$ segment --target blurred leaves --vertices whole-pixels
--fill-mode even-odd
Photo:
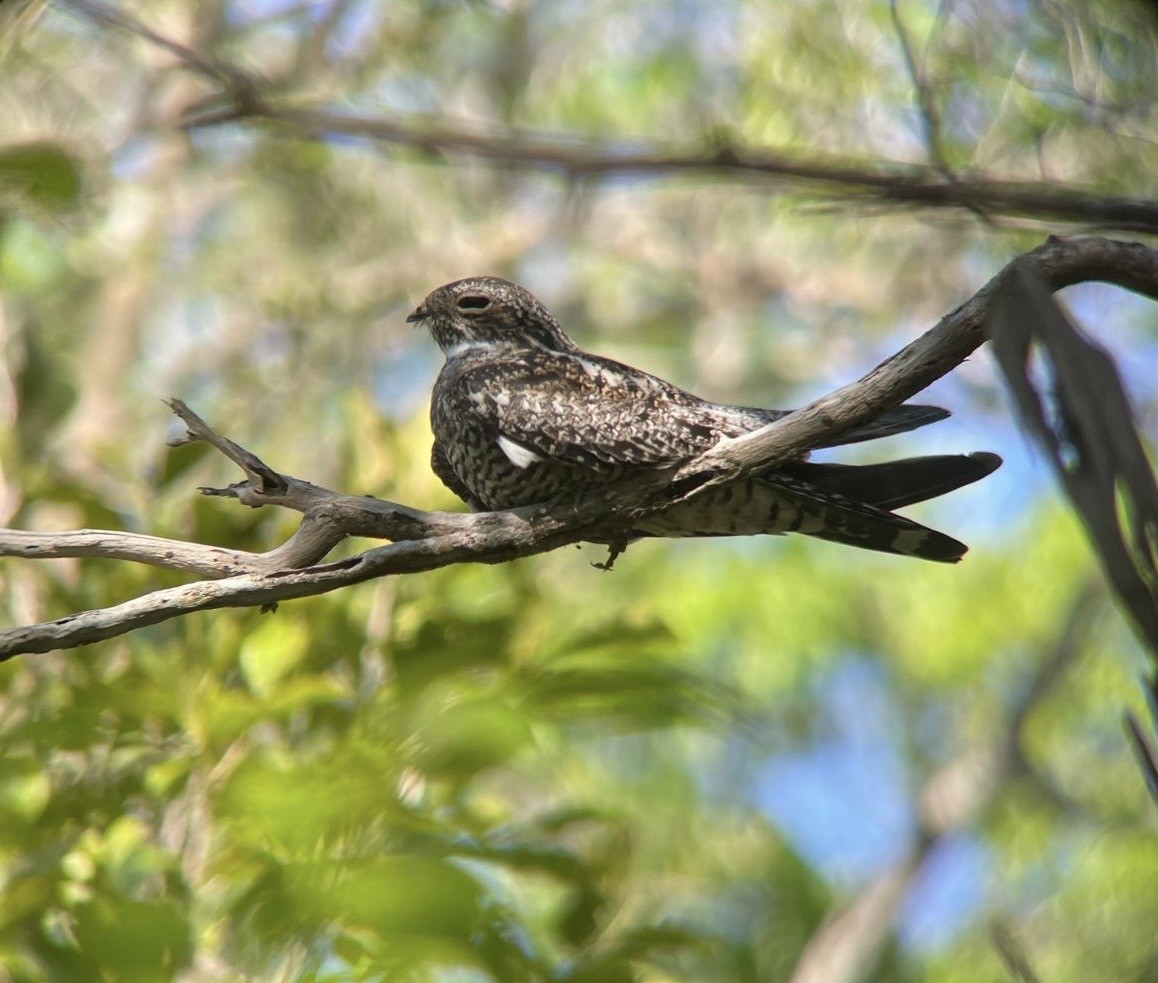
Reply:
[[[82,189],[81,169],[77,159],[59,145],[49,142],[29,142],[0,146],[0,213],[27,205],[50,213],[70,211],[80,205]]]

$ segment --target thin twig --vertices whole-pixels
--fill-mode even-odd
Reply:
[[[220,59],[204,57],[191,48],[154,30],[125,10],[97,0],[56,0],[57,4],[94,22],[129,32],[171,53],[185,66],[222,86],[237,106],[244,106],[257,99],[257,83],[251,76],[233,64]]]
[[[925,70],[928,46],[919,64],[899,12],[898,0],[890,0],[890,15],[905,66],[913,88],[924,135],[926,151],[931,163],[947,182],[955,185],[960,179],[949,163],[944,150],[941,118],[932,87],[929,83]],[[980,220],[989,225],[996,224],[984,208],[976,203],[968,203],[963,206],[974,213]]]
[[[946,159],[941,142],[941,123],[934,96],[924,72],[923,65],[918,65],[906,30],[900,15],[897,0],[889,0],[890,16],[910,81],[913,87],[924,133],[926,149],[931,161],[946,179],[953,181],[957,179]]]
[[[1010,927],[1001,922],[995,921],[990,924],[990,935],[993,946],[1003,964],[1012,977],[1020,983],[1039,983],[1039,979],[1019,940]]]

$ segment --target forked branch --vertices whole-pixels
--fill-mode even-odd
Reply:
[[[0,662],[17,654],[80,646],[196,611],[227,607],[270,606],[284,600],[317,594],[378,577],[418,572],[463,562],[497,563],[582,541],[619,543],[637,519],[740,475],[781,464],[907,400],[958,365],[984,342],[990,307],[1012,268],[1030,265],[1052,291],[1089,279],[1109,282],[1158,299],[1158,250],[1134,243],[1089,237],[1049,240],[1017,260],[933,328],[858,380],[755,432],[721,442],[676,472],[658,473],[579,504],[471,514],[428,512],[367,496],[350,496],[277,472],[252,453],[214,431],[178,399],[169,404],[188,428],[187,440],[205,440],[240,467],[246,479],[224,489],[202,489],[203,493],[234,498],[251,507],[275,505],[302,513],[302,524],[289,541],[261,554],[113,531],[33,532],[0,529],[0,557],[104,557],[190,571],[209,579],[152,593],[106,608],[74,614],[51,622],[0,630]],[[336,562],[315,566],[341,541],[352,536],[388,539],[393,542]]]

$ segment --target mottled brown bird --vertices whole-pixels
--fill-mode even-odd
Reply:
[[[456,281],[433,291],[406,320],[426,325],[447,358],[432,393],[433,469],[443,482],[474,510],[492,510],[581,498],[641,472],[677,469],[721,440],[758,429],[789,412],[712,403],[647,373],[578,348],[539,300],[515,283],[484,275]],[[633,535],[675,537],[799,533],[873,550],[946,562],[957,562],[968,548],[951,537],[894,513],[895,509],[938,496],[986,476],[1002,463],[996,454],[976,453],[919,457],[861,466],[796,461],[717,487],[642,520]],[[948,411],[934,406],[904,405],[883,413],[873,422],[840,435],[830,446],[863,441],[911,430],[947,417]]]

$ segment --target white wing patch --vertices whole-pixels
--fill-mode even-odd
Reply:
[[[497,440],[498,446],[511,463],[518,468],[523,469],[528,467],[533,463],[545,460],[542,456],[501,434]]]

